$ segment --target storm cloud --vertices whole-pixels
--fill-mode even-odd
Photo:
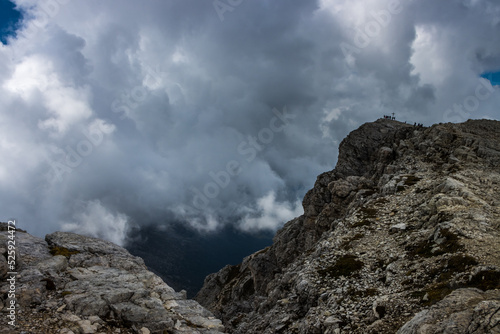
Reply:
[[[364,123],[394,112],[399,120],[418,123],[459,122],[472,118],[499,119],[500,89],[479,76],[500,70],[500,4],[493,0],[408,1],[386,0],[239,0],[201,1],[197,0],[123,1],[14,0],[24,17],[16,34],[0,47],[0,152],[1,220],[16,217],[22,226],[39,235],[61,229],[90,234],[123,244],[131,227],[179,222],[202,232],[211,232],[231,223],[245,231],[274,230],[302,211],[300,201],[318,175],[335,167],[338,144],[347,133]]]

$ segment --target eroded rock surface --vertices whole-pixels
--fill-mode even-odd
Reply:
[[[230,333],[397,333],[498,333],[500,329],[498,308],[500,279],[500,122],[484,120],[470,121],[460,124],[438,124],[428,128],[421,128],[395,121],[382,119],[362,126],[350,134],[340,145],[338,162],[335,169],[319,176],[313,189],[308,192],[303,201],[304,214],[287,223],[275,236],[273,245],[244,259],[240,265],[227,267],[207,277],[196,299],[221,319]]]
[[[220,333],[224,331],[221,321],[215,318],[213,314],[192,300],[187,300],[184,292],[177,293],[156,275],[147,270],[142,259],[131,255],[124,249],[110,242],[71,233],[57,232],[46,236],[44,240],[18,230],[15,236],[18,257],[16,281],[18,309],[15,329],[7,323],[6,313],[8,285],[6,281],[6,271],[2,271],[0,303],[2,310],[0,322],[0,333],[59,333],[63,334],[96,333]],[[0,247],[4,248],[0,258],[4,259],[8,237],[5,224],[2,224],[0,235]]]
[[[500,290],[489,290],[485,292],[474,288],[456,290],[435,305],[425,310],[420,312],[400,329],[396,334],[454,333],[481,334],[491,334],[500,333]]]

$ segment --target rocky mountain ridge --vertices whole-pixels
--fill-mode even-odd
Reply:
[[[186,299],[185,292],[176,292],[145,267],[143,260],[112,243],[71,233],[56,232],[40,239],[18,229],[13,238],[6,224],[0,222],[0,333],[56,333],[60,334],[101,333],[332,333],[397,333],[401,334],[464,333],[500,333],[500,122],[484,120],[470,121],[460,124],[440,124],[427,128],[417,127],[391,120],[384,119],[362,125],[341,142],[336,169],[319,176],[314,187],[306,195],[303,202],[304,214],[287,223],[275,236],[273,245],[246,257],[240,265],[226,267],[207,278],[195,301]],[[10,296],[9,240],[16,240],[15,289],[17,308],[15,329],[8,322]]]
[[[382,119],[364,125],[350,134],[340,145],[338,162],[335,169],[319,176],[314,187],[306,195],[303,202],[304,214],[287,223],[275,236],[273,245],[249,256],[236,266],[227,266],[217,273],[208,276],[196,299],[221,319],[230,333],[398,333],[500,333],[500,184],[500,121],[472,120],[459,124],[438,124],[431,127],[417,127],[392,120]]]
[[[0,316],[0,333],[68,334],[117,333],[163,334],[170,333],[216,334],[224,332],[224,327],[219,320],[195,301],[186,299],[185,291],[177,293],[157,276],[148,270],[141,258],[133,256],[123,248],[106,241],[71,233],[58,232],[47,235],[44,240],[33,236],[19,229],[15,232],[5,223],[0,223]],[[15,292],[15,318],[8,317],[11,303],[10,290]],[[15,268],[9,268],[8,256],[10,250],[16,251]],[[14,276],[13,284],[9,280]],[[7,274],[14,271],[18,274]]]

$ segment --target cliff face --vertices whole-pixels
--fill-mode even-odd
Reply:
[[[382,119],[362,126],[350,134],[340,145],[338,162],[335,169],[319,176],[313,189],[308,192],[303,201],[304,214],[286,224],[275,236],[273,245],[247,257],[240,265],[227,267],[207,277],[196,299],[221,319],[231,333],[500,333],[500,149],[500,122],[483,120],[470,121],[460,124],[441,124],[426,128],[420,128],[394,121]]]
[[[112,243],[71,233],[57,232],[46,236],[45,240],[33,236],[19,229],[14,235],[8,232],[7,224],[0,222],[0,307],[2,311],[0,319],[0,333],[56,333],[60,334],[99,333],[221,333],[224,329],[220,321],[214,318],[211,313],[192,300],[187,300],[184,293],[177,293],[152,272],[148,271],[142,259],[131,255],[124,249]],[[11,300],[9,296],[11,290],[15,290],[16,302],[16,312],[15,323],[8,324],[14,319],[8,317]],[[16,268],[9,268],[7,258],[9,247],[14,245],[9,240],[15,240]],[[12,271],[16,271],[17,275],[7,274]],[[12,276],[16,277],[14,281],[8,281]]]

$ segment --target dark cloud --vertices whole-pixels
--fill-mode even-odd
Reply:
[[[488,96],[479,100],[476,95],[480,74],[500,69],[500,4],[486,0],[437,2],[428,0],[416,1],[284,1],[261,0],[236,2],[221,14],[210,1],[114,1],[54,2],[19,0],[15,2],[26,11],[24,27],[10,45],[1,47],[0,90],[2,135],[0,150],[4,162],[0,168],[0,181],[3,190],[1,211],[4,218],[15,217],[38,235],[61,228],[98,235],[122,243],[130,226],[178,221],[203,231],[215,230],[228,223],[246,230],[274,229],[301,211],[299,202],[318,174],[334,167],[339,142],[351,129],[394,111],[399,119],[426,124],[483,117],[498,118],[499,87],[481,86]],[[474,102],[464,113],[448,112],[454,105]]]

